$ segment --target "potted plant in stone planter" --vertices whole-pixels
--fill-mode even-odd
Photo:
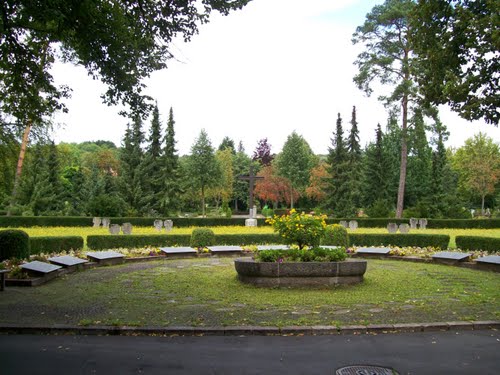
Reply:
[[[354,284],[362,281],[367,265],[365,260],[347,260],[347,255],[345,247],[331,248],[320,247],[320,243],[327,227],[325,216],[299,213],[292,209],[289,215],[275,216],[267,220],[286,244],[293,245],[290,250],[260,250],[254,258],[240,258],[235,261],[235,266],[239,279],[244,282],[262,286],[301,286],[305,285],[328,286],[342,284]]]

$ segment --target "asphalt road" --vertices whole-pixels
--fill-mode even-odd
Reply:
[[[273,336],[229,337],[208,336],[202,337],[58,336],[12,335],[0,335],[0,375],[83,374],[335,374],[336,369],[350,365],[375,365],[394,368],[399,374],[500,374],[500,332],[493,330],[478,331],[405,333],[372,335],[298,336],[289,337]],[[372,375],[367,373],[357,373],[361,375]]]

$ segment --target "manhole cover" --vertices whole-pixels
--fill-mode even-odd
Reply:
[[[387,368],[383,367],[366,365],[355,365],[353,366],[349,366],[341,368],[336,370],[336,375],[399,375],[396,371],[391,368]]]

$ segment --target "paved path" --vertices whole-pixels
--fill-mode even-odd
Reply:
[[[209,336],[203,337],[165,337],[87,336],[58,336],[0,335],[0,371],[1,375],[84,374],[312,374],[335,374],[336,369],[347,365],[368,364],[394,368],[401,374],[465,374],[498,375],[500,368],[500,332],[493,330],[478,331],[405,333],[374,335],[301,336],[285,337],[280,336],[228,337]]]

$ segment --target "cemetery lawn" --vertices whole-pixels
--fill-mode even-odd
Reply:
[[[369,260],[364,282],[354,286],[345,286],[329,289],[266,289],[243,284],[237,280],[232,258],[202,258],[198,259],[162,260],[103,267],[70,274],[38,287],[8,287],[0,295],[0,323],[29,324],[126,325],[131,326],[224,326],[247,325],[269,326],[352,325],[487,320],[500,320],[500,274],[441,265],[382,260]]]
[[[32,227],[30,228],[16,228],[24,231],[31,236],[82,236],[86,242],[87,235],[109,235],[109,231],[104,228],[82,227]],[[493,237],[500,238],[500,229],[448,229],[435,229],[413,230],[409,233],[434,234],[445,234],[450,235],[450,241],[449,248],[453,249],[456,248],[455,238],[457,235]],[[238,226],[211,227],[215,234],[261,234],[274,233],[271,226],[252,227]],[[152,226],[150,227],[134,227],[132,234],[156,234],[160,233],[165,234],[165,231],[159,232]],[[355,231],[348,229],[349,233],[374,233],[387,234],[386,228],[359,228]],[[190,234],[195,227],[185,227],[183,228],[174,228],[169,234]]]

